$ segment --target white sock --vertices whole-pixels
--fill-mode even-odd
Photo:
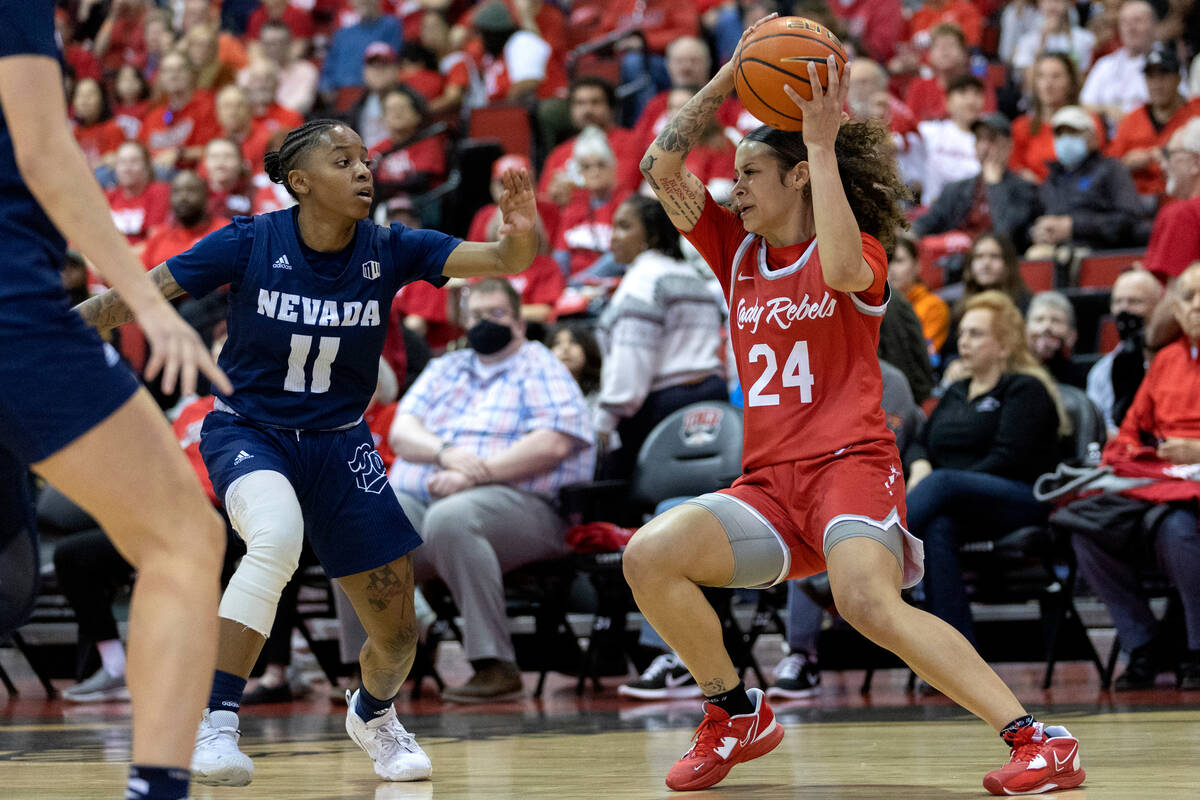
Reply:
[[[125,673],[126,660],[124,648],[119,639],[97,642],[97,648],[104,668],[107,673],[116,678],[123,677]]]

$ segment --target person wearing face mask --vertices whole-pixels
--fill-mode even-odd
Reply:
[[[1055,113],[1051,120],[1054,141],[1055,161],[1051,162],[1049,174],[1038,192],[1044,214],[1034,221],[1029,233],[1034,246],[1027,254],[1028,258],[1047,258],[1058,245],[1067,245],[1097,249],[1113,249],[1138,246],[1148,239],[1148,226],[1145,222],[1141,203],[1128,169],[1117,159],[1105,157],[1098,150],[1093,118],[1080,106],[1067,106]]]
[[[1163,293],[1162,286],[1153,275],[1143,269],[1133,269],[1121,274],[1113,284],[1109,310],[1115,318],[1121,344],[1100,359],[1088,373],[1086,389],[1088,396],[1104,416],[1109,437],[1115,436],[1149,364],[1149,355],[1144,342],[1144,325]]]
[[[595,460],[594,435],[589,408],[575,378],[544,344],[526,339],[520,297],[506,279],[491,278],[470,286],[465,303],[468,347],[432,360],[400,403],[388,440],[397,457],[388,478],[405,512],[425,542],[413,554],[416,583],[439,578],[447,584],[464,619],[464,647],[475,673],[464,685],[443,689],[442,699],[460,703],[490,702],[520,696],[522,683],[505,611],[502,575],[525,564],[566,555],[565,523],[552,502],[560,486],[592,478]]]

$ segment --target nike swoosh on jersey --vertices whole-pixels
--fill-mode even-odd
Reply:
[[[741,274],[737,274],[737,280],[739,281],[750,280],[754,280],[754,274],[747,275]]]

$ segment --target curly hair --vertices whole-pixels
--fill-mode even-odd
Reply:
[[[878,240],[887,252],[893,248],[897,231],[910,227],[902,205],[910,196],[910,191],[898,174],[889,132],[882,124],[874,120],[845,122],[840,128],[835,143],[836,160],[844,191],[861,230]],[[743,142],[760,142],[771,149],[783,173],[809,157],[801,132],[783,131],[762,125],[746,134]]]
[[[1030,350],[1027,343],[1024,320],[1020,311],[1009,296],[1001,291],[992,289],[981,292],[966,300],[964,314],[973,310],[988,310],[992,312],[992,334],[1001,346],[1009,349],[1009,355],[1005,368],[1005,372],[1029,375],[1041,382],[1054,402],[1059,421],[1059,434],[1064,437],[1071,433],[1072,425],[1056,383]]]

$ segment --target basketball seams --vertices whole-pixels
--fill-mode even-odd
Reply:
[[[774,108],[749,82],[746,78],[744,66],[746,59],[740,59],[738,66],[738,78],[740,78],[740,82],[765,108],[782,117],[802,123],[802,117],[789,114]],[[755,63],[760,63],[769,68],[778,69],[772,65],[755,59]],[[778,70],[791,77],[797,77],[783,70]],[[810,83],[807,80],[801,79],[806,83]]]
[[[816,86],[826,87],[828,80],[829,55],[833,55],[832,66],[840,75],[849,63],[839,39],[818,23],[798,17],[786,17],[768,22],[755,33],[740,52],[734,75],[736,89],[748,111],[765,123],[783,130],[800,131],[803,122],[802,113],[783,89],[789,84],[802,96],[812,97]],[[817,66],[817,82],[809,79],[809,63]]]
[[[838,44],[832,43],[826,39],[808,34],[785,32],[784,33],[768,34],[757,37],[746,46],[743,51],[743,57],[750,52],[761,42],[765,42],[771,39],[782,37],[804,39],[819,44],[830,51],[837,61],[844,65],[847,60],[843,48]]]

